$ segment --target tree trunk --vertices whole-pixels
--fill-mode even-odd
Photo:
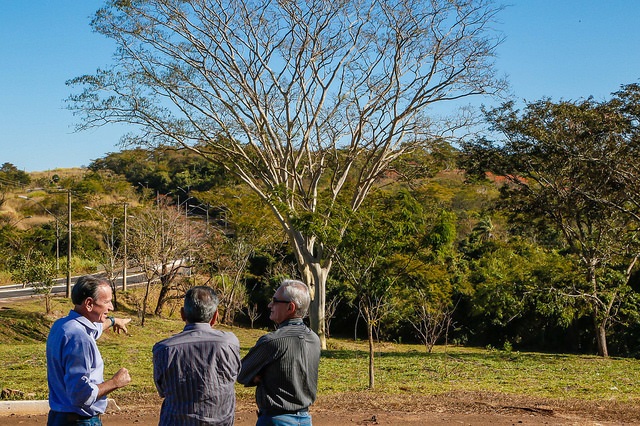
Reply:
[[[607,319],[600,314],[600,307],[597,301],[592,301],[592,307],[593,323],[596,334],[596,342],[598,349],[598,355],[605,358],[609,356],[609,352],[607,348],[607,330],[606,325]],[[596,266],[598,262],[594,259],[592,259],[587,270],[587,278],[590,284],[594,295],[598,295],[598,281],[596,275]]]
[[[322,350],[327,350],[325,327],[326,288],[326,284],[329,268],[324,268],[316,261],[311,263],[307,263],[300,269],[304,268],[302,272],[303,278],[305,282],[309,287],[311,299],[311,303],[309,315],[311,329],[319,336]]]
[[[598,355],[604,357],[608,357],[608,353],[606,333],[606,324],[609,313],[607,309],[606,315],[601,315],[599,306],[596,300],[592,305],[592,313],[596,337]],[[596,273],[596,261],[593,259],[588,270],[588,278],[593,290],[593,294],[597,296],[598,292]]]
[[[113,297],[112,303],[114,307],[115,312],[116,311],[119,309],[118,302],[117,294],[117,290],[115,285],[112,285],[112,289]]]
[[[235,308],[234,310],[235,304],[236,280],[232,284],[232,289],[229,298],[228,304],[224,312],[224,319],[223,323],[228,325],[232,325],[233,323]]]
[[[161,316],[162,314],[163,309],[164,305],[166,302],[167,296],[169,292],[169,283],[165,284],[161,279],[161,287],[156,307],[155,312],[154,312],[156,316]]]
[[[323,259],[322,247],[316,246],[313,238],[309,239],[293,229],[289,227],[288,233],[302,279],[309,288],[311,303],[309,315],[311,329],[319,336],[322,350],[327,350],[325,330],[326,284],[327,279],[332,263],[330,259]]]
[[[151,282],[148,278],[146,285],[144,297],[143,302],[141,317],[141,326],[144,327],[145,323],[146,313],[148,300],[150,291]]]
[[[608,353],[606,331],[606,327],[604,321],[598,321],[596,317],[597,311],[594,315],[594,321],[596,336],[598,355],[604,357],[608,357]]]
[[[373,326],[373,321],[369,318],[367,318],[367,327],[369,346],[369,389],[374,389],[375,384],[374,361],[374,349]]]

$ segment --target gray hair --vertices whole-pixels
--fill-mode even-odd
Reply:
[[[71,290],[71,300],[74,305],[81,305],[86,299],[90,297],[95,300],[98,298],[98,289],[102,286],[109,286],[109,283],[103,279],[89,275],[85,275],[78,278]]]
[[[184,302],[184,312],[186,321],[190,323],[209,323],[213,317],[218,308],[219,299],[216,293],[211,287],[205,286],[197,286],[189,289],[185,295]]]
[[[281,286],[285,297],[292,302],[293,302],[296,308],[296,316],[301,318],[306,316],[310,305],[310,297],[309,290],[306,284],[298,280],[287,279],[282,281]]]

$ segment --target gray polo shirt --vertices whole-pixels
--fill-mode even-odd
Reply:
[[[235,394],[234,385],[240,369],[239,342],[234,334],[213,329],[208,323],[186,324],[182,332],[156,343],[153,348],[154,379],[159,395],[164,398],[160,415],[160,425],[233,425],[235,416]]]
[[[273,410],[298,411],[309,407],[316,400],[319,361],[321,350],[319,337],[305,325],[299,317],[282,322],[276,331],[262,336],[242,360],[242,370],[238,377],[238,382],[247,386],[254,386],[253,380],[256,375],[261,378],[256,390],[256,400],[259,410],[268,413]]]

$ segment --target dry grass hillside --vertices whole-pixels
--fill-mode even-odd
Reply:
[[[19,198],[20,195],[27,195],[35,197],[42,195],[39,191],[33,192],[28,191],[29,188],[14,188],[4,187],[0,189],[0,222],[5,223],[9,223],[21,230],[40,225],[55,220],[45,212],[34,212],[27,215],[22,214],[20,211],[25,201]],[[29,173],[32,183],[29,187],[36,188],[39,186],[38,182],[50,182],[56,175],[61,179],[73,177],[80,178],[87,170],[83,168],[63,168]]]

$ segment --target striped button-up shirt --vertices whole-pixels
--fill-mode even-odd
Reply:
[[[247,386],[255,386],[254,378],[259,377],[256,392],[256,401],[259,409],[265,413],[281,411],[295,412],[309,407],[316,400],[319,361],[321,349],[318,336],[306,326],[300,318],[293,318],[280,324],[277,330],[261,337],[254,346],[242,360],[242,369],[237,381]]]
[[[240,369],[239,342],[234,334],[213,329],[208,323],[186,324],[182,332],[155,344],[153,348],[154,379],[159,395],[164,398],[160,415],[160,425],[233,425],[235,416],[235,396],[234,385]]]

